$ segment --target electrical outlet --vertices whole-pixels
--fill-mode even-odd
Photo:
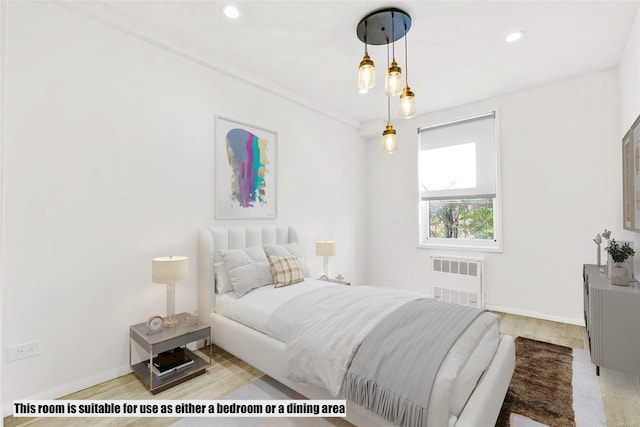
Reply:
[[[33,341],[28,343],[18,345],[10,346],[8,348],[8,361],[12,361],[29,357],[35,356],[39,354],[39,347],[40,341]]]

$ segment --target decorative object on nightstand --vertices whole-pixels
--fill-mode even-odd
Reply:
[[[334,279],[329,278],[328,276],[324,275],[319,278],[319,280],[325,281],[331,283],[341,284],[349,286],[351,285],[351,283],[345,280],[344,276],[342,274],[338,274]]]
[[[329,256],[335,256],[336,252],[336,243],[333,241],[328,241],[316,241],[316,255],[324,257],[323,271],[323,275],[329,279],[330,275]]]
[[[629,242],[625,242],[621,244],[612,239],[606,249],[608,253],[611,257],[615,265],[610,268],[610,278],[612,284],[622,286],[629,286],[630,281],[629,276],[629,265],[623,265],[627,260],[635,254],[635,252],[630,246]]]
[[[185,319],[186,323],[191,326],[196,325],[199,321],[199,317],[197,309],[194,313],[188,313]]]
[[[167,315],[163,322],[163,327],[176,327],[179,323],[175,316],[175,283],[187,280],[188,276],[188,257],[182,256],[167,256],[152,259],[152,283],[167,284]]]
[[[148,319],[146,323],[147,329],[149,334],[154,334],[159,332],[162,331],[162,327],[163,321],[162,317],[159,315],[153,315]]]

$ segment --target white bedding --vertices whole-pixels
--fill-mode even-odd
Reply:
[[[442,366],[435,382],[429,406],[429,425],[447,425],[455,422],[482,373],[491,360],[497,348],[499,340],[499,327],[498,316],[487,312],[481,315],[467,330],[453,347]],[[280,288],[269,285],[256,289],[239,298],[232,292],[215,296],[215,306],[216,312],[284,342],[286,342],[294,326],[286,322],[269,322],[274,312],[287,301],[316,289],[330,287],[344,287],[342,285],[306,278],[304,282]],[[299,308],[300,314],[306,310],[307,306],[301,305]],[[291,313],[291,318],[295,318],[297,313]],[[280,325],[275,329],[272,325]]]
[[[215,311],[219,314],[232,319],[252,328],[285,342],[287,335],[287,330],[267,332],[267,327],[270,316],[283,304],[293,298],[319,288],[344,286],[320,280],[305,278],[303,282],[279,288],[269,285],[255,289],[241,297],[237,297],[233,291],[215,297]]]
[[[350,289],[345,287],[339,288],[329,294],[322,291],[313,292],[313,296],[322,292],[322,297],[308,314],[296,322],[287,341],[285,353],[285,376],[290,379],[326,388],[334,397],[340,393],[345,375],[358,348],[363,340],[383,319],[402,305],[420,296],[387,288],[375,288],[363,286]],[[299,304],[297,299],[293,304]],[[290,306],[285,306],[283,312]]]

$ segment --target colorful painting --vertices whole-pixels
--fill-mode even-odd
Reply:
[[[275,178],[276,162],[276,134],[271,131],[236,122],[220,117],[216,117],[215,125],[214,158],[215,219],[224,219],[276,218],[276,182]]]

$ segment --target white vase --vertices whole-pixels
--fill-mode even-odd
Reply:
[[[630,256],[625,262],[621,263],[622,266],[626,266],[627,270],[627,277],[629,281],[634,281],[634,256]],[[611,275],[612,269],[615,265],[611,256],[612,255],[607,255],[607,277],[611,280]]]
[[[629,280],[627,274],[627,267],[622,265],[619,266],[615,265],[611,267],[611,283],[615,285],[624,286],[629,286]]]

